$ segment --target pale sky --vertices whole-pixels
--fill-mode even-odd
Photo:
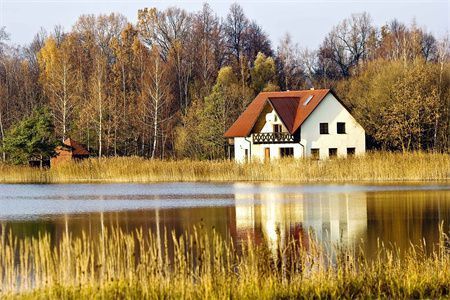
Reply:
[[[108,14],[112,12],[117,12],[126,16],[130,22],[136,23],[138,9],[146,7],[156,7],[161,10],[171,6],[183,8],[191,12],[200,10],[203,2],[208,2],[218,16],[225,18],[231,3],[236,2],[243,7],[247,17],[256,21],[268,34],[275,48],[284,33],[289,32],[296,43],[303,47],[315,48],[319,45],[326,35],[338,22],[354,13],[368,12],[371,16],[375,25],[380,26],[395,18],[405,23],[409,24],[415,19],[418,25],[433,33],[438,38],[449,32],[450,22],[450,0],[408,0],[383,1],[377,0],[364,1],[318,0],[320,1],[303,0],[265,1],[266,0],[252,1],[138,1],[115,0],[105,1],[99,0],[91,1],[83,0],[79,1],[67,0],[0,0],[0,26],[6,26],[6,30],[10,35],[10,44],[19,44],[23,45],[29,43],[41,27],[50,32],[55,25],[61,25],[68,32],[79,16],[83,14]]]

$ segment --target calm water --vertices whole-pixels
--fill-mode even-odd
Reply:
[[[438,241],[438,225],[444,221],[444,231],[449,232],[450,214],[450,184],[384,185],[354,185],[344,184],[322,185],[289,185],[233,183],[226,184],[170,183],[166,184],[102,184],[26,185],[0,185],[0,222],[17,236],[37,236],[39,232],[49,232],[56,243],[67,230],[78,236],[83,229],[89,234],[97,235],[102,225],[109,226],[119,226],[128,232],[138,228],[157,230],[174,230],[179,233],[201,224],[207,228],[213,228],[225,237],[229,235],[238,242],[249,235],[256,241],[266,243],[272,248],[279,242],[283,243],[289,235],[296,236],[301,235],[312,229],[320,240],[329,243],[357,244],[362,246],[369,255],[375,251],[378,239],[386,244],[394,244],[405,250],[411,242],[416,244],[425,239],[429,248]]]

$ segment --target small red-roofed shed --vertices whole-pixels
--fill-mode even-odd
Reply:
[[[64,162],[75,160],[82,160],[89,157],[90,153],[85,147],[78,142],[68,137],[63,143],[63,145],[59,146],[55,149],[56,156],[51,159],[51,165],[52,167]]]

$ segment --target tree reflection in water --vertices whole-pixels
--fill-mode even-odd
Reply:
[[[178,235],[186,231],[190,231],[194,225],[200,226],[207,231],[214,230],[225,237],[231,237],[239,247],[239,241],[250,238],[257,243],[266,243],[272,254],[277,256],[277,246],[284,246],[290,237],[300,240],[307,249],[307,235],[310,230],[328,248],[336,244],[362,247],[368,257],[372,255],[380,241],[386,245],[395,244],[401,249],[407,249],[411,243],[417,244],[426,239],[426,247],[430,251],[439,238],[438,225],[444,221],[444,231],[448,232],[450,220],[450,190],[445,184],[438,188],[408,188],[397,190],[391,186],[387,188],[376,186],[348,186],[336,185],[297,186],[289,185],[236,183],[225,185],[192,184],[189,188],[190,193],[173,196],[170,187],[154,195],[151,188],[147,194],[139,194],[132,197],[122,190],[125,195],[116,195],[113,201],[124,201],[125,205],[131,201],[150,201],[152,208],[129,210],[43,215],[23,220],[7,219],[1,222],[7,232],[12,231],[16,237],[37,236],[39,232],[49,232],[55,245],[59,242],[63,234],[68,231],[74,236],[80,235],[83,230],[89,236],[95,237],[102,233],[103,228],[119,226],[128,233],[139,228],[156,232],[159,236],[163,236],[164,230],[173,231]],[[198,201],[196,206],[182,205],[170,208],[164,207],[168,199],[173,202],[175,196],[187,199],[176,200],[181,204],[190,201]],[[99,194],[98,199],[106,209],[110,199]],[[39,198],[43,205],[47,204],[44,195]],[[68,196],[64,203],[68,203],[74,199]],[[36,199],[24,199],[29,202]]]

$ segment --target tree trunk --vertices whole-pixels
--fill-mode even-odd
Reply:
[[[98,96],[98,102],[99,116],[98,114],[99,120],[99,126],[98,131],[99,129],[98,138],[98,142],[99,146],[98,153],[99,158],[103,157],[102,156],[102,129],[103,131],[102,124],[103,115],[102,96],[101,88],[100,67],[98,63],[98,72],[99,72],[97,80]]]
[[[2,142],[2,160],[5,161],[6,161],[6,153],[4,149],[5,139],[4,125],[3,124],[2,112],[0,110],[0,131]]]
[[[65,65],[64,64],[63,71],[63,102],[62,100],[63,108],[62,124],[63,130],[62,139],[64,143],[64,141],[66,137],[66,125],[67,119],[66,121],[67,115],[67,77],[66,79],[67,74],[67,70]]]
[[[158,108],[159,102],[157,98],[156,100],[155,107],[155,111],[153,127],[153,142],[151,158],[154,159],[155,157],[156,148],[157,144],[158,123]]]

